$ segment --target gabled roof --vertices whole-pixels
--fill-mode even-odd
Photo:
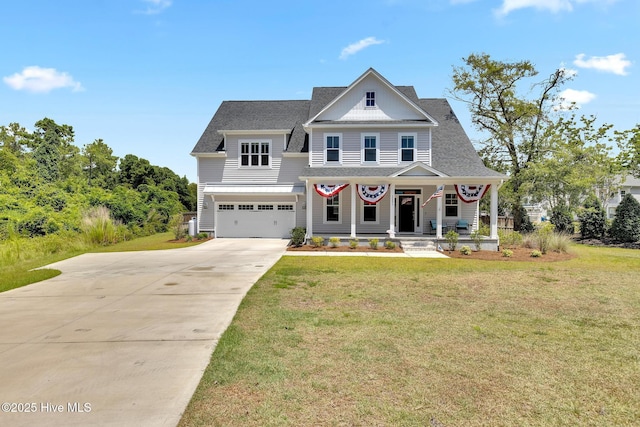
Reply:
[[[465,132],[447,100],[443,98],[435,99],[420,99],[418,104],[436,118],[440,126],[432,130],[432,159],[431,166],[437,170],[452,176],[504,177],[504,175],[486,167]]]
[[[407,166],[391,175],[393,177],[405,175],[413,175],[410,173],[415,171],[422,172],[423,175],[442,176],[446,176],[441,172],[429,166],[422,162],[415,162]]]
[[[192,151],[192,154],[217,152],[223,149],[223,131],[253,131],[288,130],[290,134],[288,144],[287,151],[302,152],[306,142],[306,134],[301,126],[308,116],[310,101],[306,100],[294,100],[292,101],[223,101]]]
[[[393,85],[374,69],[370,68],[350,85],[346,87],[314,88],[311,107],[308,121],[303,125],[307,126],[314,122],[317,118],[334,105],[361,82],[369,76],[373,76],[401,98],[411,107],[422,116],[430,123],[437,124],[437,121],[421,108],[416,101],[418,100],[415,90],[412,86],[402,88],[405,90],[400,90],[400,88]]]

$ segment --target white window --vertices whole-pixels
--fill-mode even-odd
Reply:
[[[271,140],[257,141],[240,140],[240,167],[268,167],[271,163]]]
[[[445,217],[458,217],[458,198],[456,193],[445,193]]]
[[[361,153],[362,163],[379,163],[379,134],[362,134],[362,151]]]
[[[244,210],[253,211],[254,209],[254,205],[250,204],[239,204],[238,206],[238,210]]]
[[[234,210],[235,206],[232,204],[222,204],[218,205],[218,211],[230,210]]]
[[[620,200],[624,199],[626,195],[626,191],[624,190],[620,190]]]
[[[258,206],[258,210],[261,211],[270,210],[274,210],[274,206],[272,205],[263,205],[259,204]]]
[[[361,213],[361,224],[379,224],[378,209],[378,204],[374,204],[367,202],[363,201]]]
[[[293,211],[294,209],[293,205],[286,204],[288,205],[278,205],[278,211]]]
[[[375,92],[371,91],[367,91],[365,97],[365,106],[368,107],[376,107]]]
[[[341,152],[340,147],[342,136],[341,134],[325,134],[325,163],[339,163],[341,160]]]
[[[399,158],[400,162],[412,162],[416,160],[416,144],[417,134],[399,134]]]
[[[340,193],[335,195],[324,199],[325,203],[324,222],[327,223],[340,223]]]

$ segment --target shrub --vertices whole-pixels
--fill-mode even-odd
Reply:
[[[542,252],[538,250],[532,250],[530,256],[533,257],[540,257],[542,256]]]
[[[470,237],[474,243],[474,244],[476,251],[480,251],[483,238],[483,236],[480,232],[480,230],[476,230],[470,233]]]
[[[357,247],[359,243],[357,239],[350,239],[349,242],[349,247],[352,249],[358,248]]]
[[[480,235],[485,236],[490,236],[490,226],[486,224],[482,223],[481,224],[477,230]]]
[[[451,230],[446,233],[445,238],[449,246],[449,251],[455,251],[458,241],[459,234],[455,231]]]
[[[109,209],[104,206],[97,206],[86,211],[82,219],[82,228],[88,241],[95,244],[106,245],[116,243],[118,242],[118,228],[116,223],[111,219]]]
[[[548,249],[554,252],[567,253],[571,242],[571,237],[564,233],[553,233],[550,237],[549,241],[549,245]]]
[[[520,232],[516,231],[505,231],[499,230],[498,234],[499,236],[500,243],[506,247],[515,247],[519,246],[523,244],[523,236]]]
[[[392,241],[388,240],[389,241],[385,241],[384,246],[387,249],[392,250],[396,248],[396,244]]]
[[[606,218],[605,213],[597,199],[595,197],[587,199],[582,210],[578,213],[578,217],[580,228],[581,238],[586,239],[599,239],[604,236],[606,228]]]
[[[312,244],[313,247],[318,248],[323,247],[324,245],[325,240],[323,237],[319,236],[315,236],[311,238]]]
[[[335,248],[339,246],[340,242],[340,238],[338,237],[331,237],[329,240],[331,247]]]
[[[304,244],[306,233],[306,229],[302,227],[296,227],[291,230],[290,235],[291,233],[291,242],[293,246],[298,247],[302,246]]]
[[[509,249],[503,249],[502,252],[502,256],[505,257],[512,257],[513,253],[513,251]]]
[[[552,213],[550,220],[551,224],[553,224],[557,232],[573,234],[574,232],[574,228],[571,213],[569,209],[565,206],[557,206],[553,208]]]
[[[640,204],[631,194],[627,194],[620,204],[618,206],[616,210],[616,215],[611,226],[610,233],[611,237],[620,242],[635,242],[640,240]]]
[[[469,246],[465,245],[460,248],[460,253],[464,255],[470,255],[472,251],[471,252],[471,248]]]
[[[187,231],[183,222],[183,214],[176,214],[172,216],[172,217],[169,223],[170,230],[171,230],[174,236],[175,240],[179,240],[185,237]]]
[[[551,237],[554,233],[554,225],[550,223],[542,223],[536,229],[535,233],[537,240],[539,250],[544,254],[546,254],[549,248]]]
[[[208,239],[209,237],[209,235],[205,232],[199,232],[196,237],[200,240],[204,239]]]
[[[376,250],[378,249],[379,241],[379,239],[375,238],[373,238],[368,240],[370,248]]]

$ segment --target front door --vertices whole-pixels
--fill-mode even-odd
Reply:
[[[411,195],[399,195],[398,198],[398,232],[415,232],[415,196]]]

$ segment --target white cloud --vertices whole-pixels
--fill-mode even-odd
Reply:
[[[24,68],[21,73],[16,73],[10,76],[3,77],[3,80],[7,85],[16,90],[24,90],[36,93],[47,93],[55,89],[69,87],[75,92],[84,90],[81,83],[74,81],[73,77],[65,72],[60,72],[53,68],[42,68],[38,66],[30,66]]]
[[[357,42],[353,43],[346,47],[342,50],[339,59],[343,60],[356,53],[370,46],[375,45],[382,44],[386,41],[380,40],[374,37],[368,37]]]
[[[172,0],[141,0],[149,5],[147,7],[144,11],[139,12],[141,13],[151,15],[160,13],[172,5]]]
[[[601,57],[595,56],[585,59],[586,54],[579,54],[574,61],[574,65],[584,68],[594,69],[600,71],[613,73],[619,75],[628,75],[626,68],[631,66],[631,61],[627,60],[624,53],[620,53]]]
[[[557,110],[569,110],[573,108],[580,108],[581,106],[590,102],[596,98],[596,95],[590,92],[583,90],[566,89],[559,94],[559,102],[554,108]]]
[[[613,3],[618,0],[503,0],[500,8],[495,11],[498,16],[505,16],[511,12],[520,9],[532,7],[539,10],[546,10],[554,13],[558,13],[562,11],[573,11],[574,5],[584,3],[593,3],[601,5],[605,5]]]

